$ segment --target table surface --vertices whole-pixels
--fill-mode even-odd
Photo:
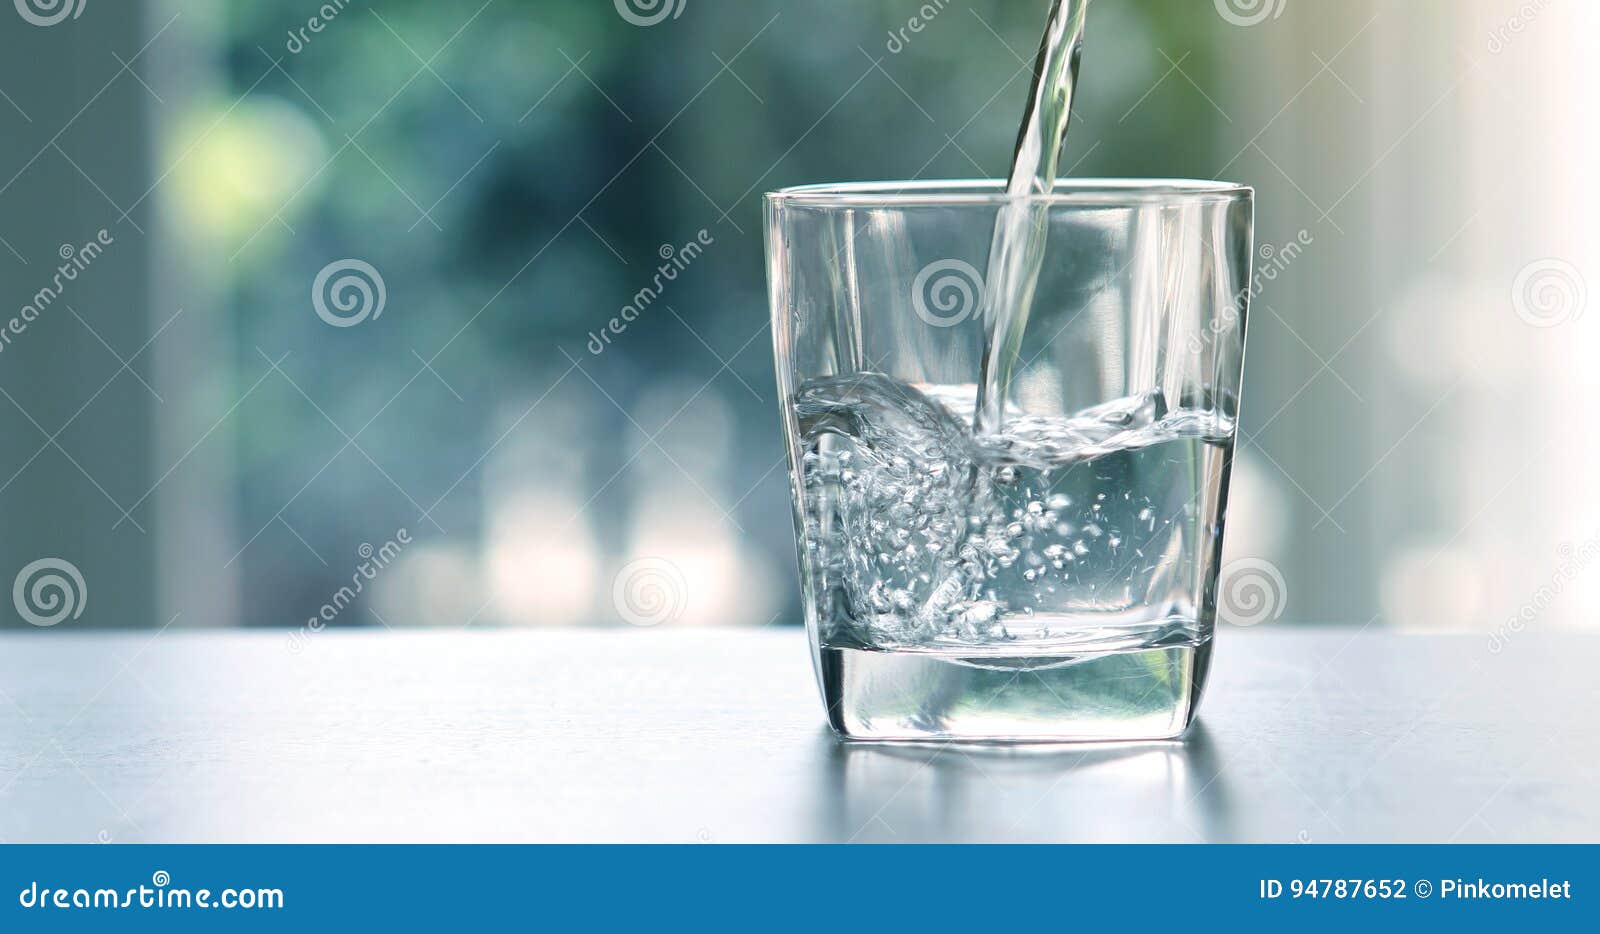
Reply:
[[[317,633],[292,652],[284,632],[11,633],[0,637],[0,833],[4,842],[731,841],[1592,841],[1600,839],[1597,781],[1600,633],[1516,634],[1492,647],[1486,638],[1279,626],[1221,632],[1199,725],[1180,743],[1011,749],[839,744],[826,729],[801,630],[595,630]]]

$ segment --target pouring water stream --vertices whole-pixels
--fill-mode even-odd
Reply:
[[[1028,202],[1026,195],[1049,194],[1054,186],[1060,154],[1070,118],[1089,0],[1053,0],[1049,20],[1038,51],[1027,107],[1021,124],[1007,187],[1008,201],[998,215],[988,265],[982,315],[986,334],[974,428],[981,435],[1000,431],[1006,392],[1028,318],[1044,254],[1046,234],[1046,209]]]

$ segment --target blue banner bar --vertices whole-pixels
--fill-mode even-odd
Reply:
[[[1043,930],[1126,929],[1344,930],[1357,921],[1363,930],[1506,930],[1509,924],[1529,931],[1594,929],[1600,853],[1595,846],[1433,846],[787,847],[253,846],[9,846],[0,848],[0,931],[120,927],[174,929],[377,927],[459,929],[463,922],[515,922],[518,929],[635,929],[675,922],[706,930],[952,928],[1044,925]]]

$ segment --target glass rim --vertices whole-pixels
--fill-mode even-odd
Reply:
[[[1189,179],[1109,178],[1062,178],[1050,194],[1007,195],[1003,179],[921,180],[811,184],[784,188],[766,193],[765,198],[769,204],[792,204],[813,207],[902,207],[956,205],[993,205],[1020,201],[1049,206],[1132,207],[1141,205],[1244,200],[1253,197],[1253,188],[1235,182]]]

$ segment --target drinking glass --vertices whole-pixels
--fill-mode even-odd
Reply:
[[[1210,661],[1219,563],[1241,378],[1252,244],[1252,191],[1229,183],[1180,180],[1063,180],[1049,195],[1007,196],[1000,181],[912,182],[807,186],[767,194],[765,223],[777,375],[790,464],[806,625],[829,724],[844,738],[882,741],[1075,741],[1173,738],[1192,722]],[[1042,264],[1030,301],[985,296],[985,266],[1002,212],[1026,209],[1042,244]],[[996,322],[1024,322],[1019,343],[990,351]]]

